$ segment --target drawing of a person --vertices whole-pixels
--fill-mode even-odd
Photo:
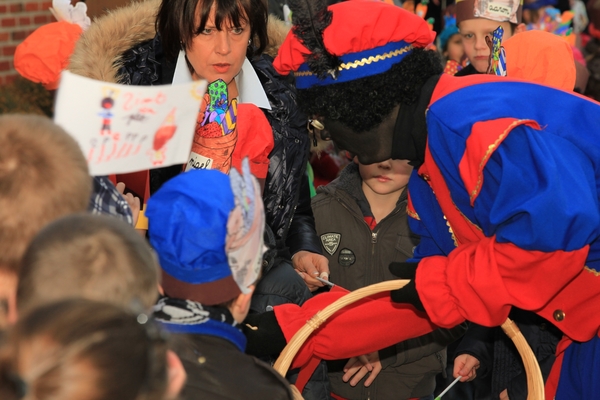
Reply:
[[[102,126],[100,131],[101,135],[111,135],[111,120],[114,114],[110,111],[114,105],[114,101],[110,95],[102,99],[101,104],[102,110],[99,114],[102,118]]]

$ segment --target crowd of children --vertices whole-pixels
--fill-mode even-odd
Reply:
[[[268,2],[270,9],[285,9],[293,28],[266,19],[266,5],[259,1],[195,0],[185,9],[183,0],[145,0],[106,16],[79,37],[70,69],[93,78],[136,85],[171,84],[178,55],[195,78],[220,79],[240,110],[235,142],[221,171],[201,169],[182,172],[181,166],[151,170],[146,176],[151,195],[141,201],[107,176],[90,176],[86,158],[73,138],[46,116],[0,114],[0,398],[10,400],[108,400],[275,399],[340,400],[385,399],[432,400],[457,377],[461,382],[446,393],[444,399],[527,399],[528,384],[524,367],[513,344],[498,327],[508,316],[516,322],[535,354],[549,396],[559,400],[591,397],[599,384],[577,372],[580,365],[592,368],[597,354],[597,319],[589,314],[598,293],[589,280],[597,277],[598,197],[596,193],[598,144],[592,133],[598,110],[597,97],[600,16],[590,1],[590,27],[581,1],[572,1],[562,13],[554,2],[459,0],[446,6],[435,23],[424,18],[427,3],[309,1]],[[332,316],[306,341],[284,376],[270,365],[311,316],[352,290],[398,278],[411,279],[403,289],[373,295]],[[118,48],[102,35],[127,32]],[[501,52],[489,40],[503,28]],[[489,66],[500,53],[503,73]],[[194,141],[204,142],[200,120]],[[140,218],[148,220],[147,230],[136,230]]]

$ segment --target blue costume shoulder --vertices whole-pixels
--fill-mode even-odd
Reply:
[[[600,104],[578,95],[539,85],[499,78],[468,82],[466,86],[451,88],[459,78],[441,79],[427,113],[428,139],[429,149],[450,190],[453,201],[466,218],[481,228],[486,236],[496,235],[498,242],[511,242],[524,249],[547,251],[577,249],[594,241],[599,235],[600,220],[598,203],[597,178],[600,174],[600,136],[596,131],[600,125]],[[489,122],[492,129],[477,129],[479,124]],[[479,181],[470,183],[469,177]],[[473,187],[478,190],[473,198]],[[419,203],[412,193],[414,203]]]

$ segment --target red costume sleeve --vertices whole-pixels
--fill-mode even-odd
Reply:
[[[261,110],[255,105],[248,103],[238,104],[237,124],[238,140],[235,150],[232,155],[232,166],[239,170],[241,169],[241,160],[248,156],[252,174],[261,179],[266,178],[269,164],[269,155],[274,146],[274,141],[272,129],[267,119]]]
[[[512,305],[528,310],[537,310],[541,308],[559,292],[570,280],[580,273],[588,252],[588,246],[578,250],[547,252],[525,250],[509,243],[497,243],[494,236],[480,241],[459,246],[448,257],[436,256],[424,258],[419,264],[416,278],[417,290],[427,312],[431,319],[443,327],[452,327],[465,320],[470,320],[486,326],[497,326],[505,321]],[[559,276],[561,279],[550,278]]]
[[[391,302],[389,292],[387,291],[360,300],[340,310],[327,319],[305,342],[294,359],[291,368],[303,367],[310,359],[312,355],[328,360],[342,359],[370,353],[408,339],[429,333],[437,328],[424,314],[418,312],[411,306]],[[347,293],[338,289],[315,296],[300,306],[293,304],[284,304],[274,308],[275,315],[288,343],[295,333],[315,314]]]

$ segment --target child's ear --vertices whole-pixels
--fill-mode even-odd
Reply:
[[[255,288],[255,285],[249,286],[250,292],[245,294],[243,293],[239,294],[230,307],[230,311],[235,320],[240,323],[245,319],[249,311],[253,292]]]
[[[352,160],[355,164],[359,165],[359,160],[357,156],[354,156],[352,159]]]
[[[525,24],[523,23],[519,23],[515,28],[513,34],[513,35],[518,33],[525,32],[527,29]]]
[[[180,392],[187,378],[187,375],[179,357],[171,350],[167,350],[166,356],[167,360],[168,381],[167,385],[167,389],[165,395],[165,399],[170,400],[177,399]]]

